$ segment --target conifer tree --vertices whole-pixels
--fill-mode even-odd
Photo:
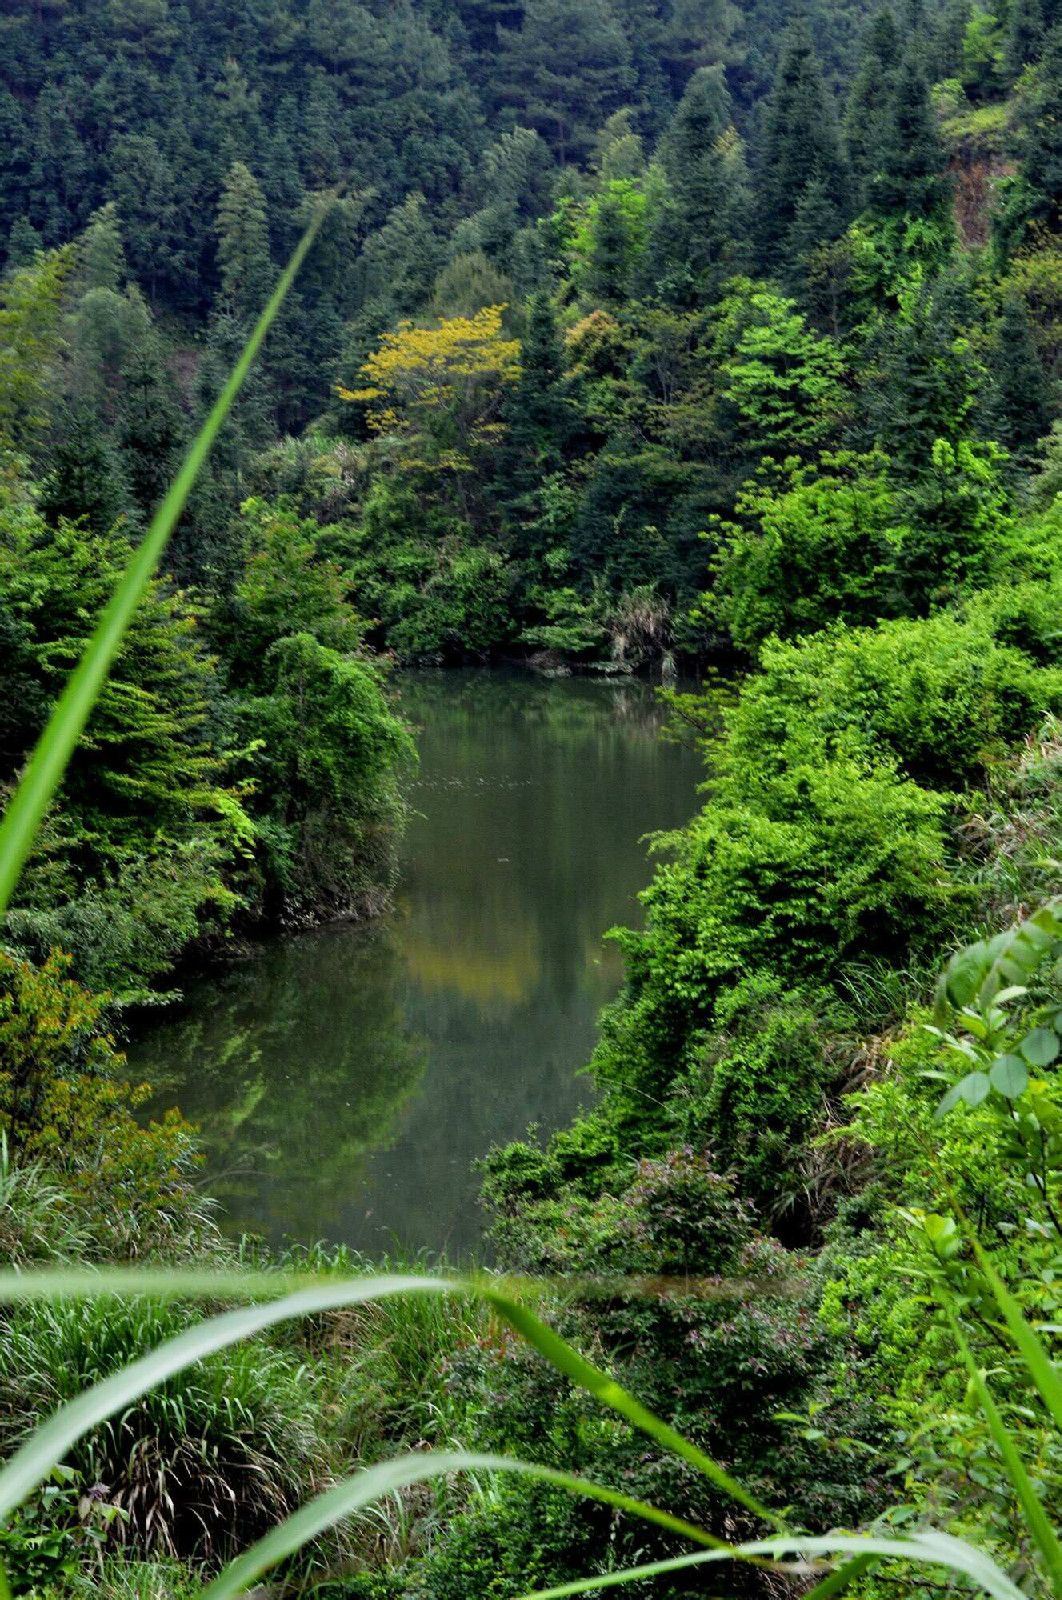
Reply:
[[[81,276],[86,290],[103,289],[118,293],[125,287],[128,272],[116,208],[113,202],[109,202],[93,214],[83,237],[81,248]]]
[[[886,7],[877,16],[867,32],[861,63],[849,95],[844,124],[845,142],[857,203],[865,203],[869,181],[875,170],[881,153],[901,52],[900,34],[891,10]]]
[[[1038,70],[1036,84],[1024,130],[1024,146],[1021,172],[1025,192],[1020,201],[1025,221],[1057,233],[1062,231],[1062,121],[1058,109],[1062,101],[1062,24],[1058,24],[1049,32]]]
[[[631,216],[630,185],[608,184],[593,203],[590,250],[585,272],[586,294],[599,305],[614,307],[621,305],[629,298],[639,250],[642,218]]]
[[[950,216],[951,184],[946,174],[946,158],[929,98],[928,89],[916,51],[909,49],[899,68],[884,129],[879,164],[869,186],[870,209],[882,220],[902,215],[946,225]]]
[[[672,200],[671,236],[677,264],[681,262],[688,276],[688,302],[695,306],[715,301],[724,282],[742,268],[748,219],[747,175],[742,144],[733,127],[731,104],[721,67],[699,69],[690,81],[661,146],[661,160],[669,181]]]
[[[521,349],[521,374],[506,403],[507,432],[502,457],[507,504],[525,531],[517,541],[523,554],[534,554],[534,525],[541,515],[543,485],[561,469],[573,427],[564,357],[552,300],[547,292],[539,289],[529,299],[526,326]]]
[[[273,276],[270,258],[265,203],[261,188],[251,171],[241,162],[237,162],[229,169],[219,202],[216,227],[222,295],[228,310],[238,317],[250,318],[257,314],[268,295]]]
[[[798,18],[787,34],[767,111],[765,134],[760,155],[758,191],[759,245],[764,266],[772,272],[790,265],[793,257],[789,237],[805,190],[815,182],[841,217],[847,213],[848,191],[847,169],[841,153],[834,112],[823,83],[820,67],[806,21]]]
[[[502,57],[499,76],[506,103],[514,109],[520,124],[536,129],[553,146],[561,163],[581,160],[591,151],[594,134],[612,111],[619,109],[633,81],[629,43],[609,0],[526,0],[520,31],[499,28]]]
[[[1007,78],[1012,81],[1018,77],[1026,65],[1037,58],[1043,48],[1044,36],[1043,11],[1039,0],[1011,0],[1011,7],[1004,59]]]
[[[25,215],[15,219],[9,235],[7,249],[6,270],[11,271],[31,264],[44,245],[40,234]]]
[[[960,77],[963,67],[964,41],[972,10],[972,0],[946,0],[937,20],[933,53],[933,76],[938,79]]]
[[[1018,465],[1028,468],[1035,463],[1037,446],[1049,430],[1052,418],[1051,389],[1033,339],[1026,305],[1020,295],[1012,292],[1005,296],[998,325],[992,341],[989,368],[992,379],[987,418],[993,434],[1007,449]]]

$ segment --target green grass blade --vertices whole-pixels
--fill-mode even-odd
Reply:
[[[144,1296],[161,1300],[244,1301],[277,1299],[306,1289],[318,1288],[324,1283],[351,1283],[350,1277],[342,1279],[306,1272],[196,1269],[122,1266],[91,1269],[58,1267],[29,1271],[0,1269],[0,1305],[37,1301],[98,1298],[102,1296]]]
[[[1054,1593],[1062,1597],[1062,1548],[1025,1468],[1019,1453],[998,1409],[951,1306],[946,1304],[945,1310],[954,1338],[961,1353],[996,1447],[1002,1459],[1016,1498],[1022,1510],[1027,1528],[1044,1561]]]
[[[880,1557],[869,1555],[861,1555],[843,1564],[802,1596],[802,1600],[828,1600],[848,1587],[866,1572],[878,1564]]]
[[[226,383],[194,441],[181,468],[155,514],[140,545],[134,551],[118,585],[101,614],[81,660],[68,679],[31,756],[0,824],[0,916],[5,912],[40,825],[55,794],[133,616],[206,459],[257,354],[321,226],[328,207],[322,203],[315,214],[278,281]]]
[[[731,1498],[771,1525],[785,1527],[784,1519],[761,1503],[712,1459],[646,1408],[605,1373],[588,1362],[524,1307],[487,1289],[486,1297],[509,1324],[559,1371],[646,1434],[667,1451],[684,1459]]]
[[[1024,1360],[1026,1367],[1056,1426],[1062,1431],[1062,1380],[1047,1351],[1026,1319],[1018,1302],[1004,1284],[983,1247],[971,1232],[970,1237],[977,1261],[999,1307],[1005,1323]]]
[[[269,1274],[240,1275],[174,1271],[161,1273],[130,1268],[85,1272],[64,1270],[29,1274],[0,1273],[0,1303],[22,1299],[114,1294],[161,1293],[167,1298],[246,1299],[256,1294],[270,1296],[268,1302],[206,1320],[84,1393],[41,1426],[0,1473],[0,1518],[38,1485],[82,1435],[155,1385],[205,1356],[284,1320],[404,1292],[447,1292],[479,1295],[527,1342],[565,1376],[648,1435],[665,1450],[686,1460],[730,1497],[772,1525],[785,1526],[781,1518],[760,1503],[711,1458],[641,1404],[620,1385],[589,1362],[523,1306],[499,1290],[490,1280],[464,1280],[398,1275],[341,1280],[312,1279],[278,1299],[278,1278]],[[282,1288],[290,1288],[291,1280],[279,1279]]]
[[[597,1500],[694,1541],[718,1549],[727,1549],[724,1543],[699,1528],[646,1503],[573,1474],[508,1457],[459,1451],[418,1453],[376,1465],[346,1479],[308,1503],[236,1558],[201,1593],[201,1600],[233,1600],[254,1584],[263,1574],[336,1523],[394,1490],[455,1472],[491,1471],[521,1474],[559,1487],[573,1494]]]
[[[988,1556],[963,1541],[935,1531],[900,1540],[872,1537],[833,1535],[820,1538],[781,1537],[732,1547],[727,1551],[705,1551],[663,1560],[524,1594],[518,1600],[557,1600],[679,1572],[722,1561],[791,1555],[801,1559],[855,1552],[857,1559],[875,1560],[883,1557],[945,1568],[972,1580],[981,1590],[999,1600],[1018,1600],[1022,1593]]]

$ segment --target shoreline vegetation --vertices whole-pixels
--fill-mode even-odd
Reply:
[[[706,1592],[702,1564],[725,1560],[728,1595],[1062,1594],[1062,1080],[1062,466],[1059,394],[1062,311],[1062,13],[1057,0],[911,0],[903,6],[590,0],[405,0],[399,5],[65,0],[8,17],[0,179],[0,644],[5,816],[0,837],[0,1561],[12,1596],[225,1600],[254,1586],[334,1600],[541,1600],[617,1585],[662,1600]],[[626,968],[591,1061],[599,1102],[553,1137],[484,1152],[482,1191],[495,1270],[460,1278],[304,1242],[282,1254],[226,1238],[199,1187],[197,1134],[176,1112],[148,1122],[118,1049],[123,1009],[162,998],[178,958],[251,927],[369,911],[386,903],[414,745],[387,682],[393,665],[492,661],[517,651],[586,670],[706,670],[698,695],[662,690],[679,729],[705,750],[704,803],[686,828],[654,838],[643,928],[614,931]]]

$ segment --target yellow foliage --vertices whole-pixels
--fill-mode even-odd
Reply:
[[[416,435],[438,446],[434,465],[455,468],[471,448],[495,442],[503,428],[494,418],[506,389],[520,378],[520,342],[502,336],[503,304],[484,308],[472,316],[441,319],[436,327],[420,327],[407,320],[382,336],[380,344],[359,370],[365,384],[355,389],[336,386],[340,399],[366,405],[368,426],[377,434]]]

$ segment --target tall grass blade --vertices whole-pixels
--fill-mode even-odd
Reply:
[[[201,1592],[201,1600],[234,1600],[269,1570],[330,1527],[394,1490],[450,1473],[485,1471],[521,1474],[560,1487],[573,1494],[598,1500],[694,1541],[718,1549],[727,1549],[724,1543],[699,1528],[639,1500],[572,1474],[513,1458],[459,1451],[417,1453],[370,1467],[314,1498],[235,1559]]]
[[[45,1479],[79,1437],[159,1383],[211,1353],[283,1321],[400,1293],[458,1293],[479,1295],[510,1326],[561,1373],[645,1433],[666,1450],[686,1460],[724,1492],[768,1523],[782,1527],[784,1520],[764,1506],[706,1454],[646,1408],[604,1372],[596,1368],[529,1311],[487,1281],[391,1275],[349,1280],[312,1280],[309,1285],[277,1299],[207,1319],[85,1392],[42,1425],[0,1471],[0,1519]],[[31,1298],[155,1292],[161,1276],[133,1268],[88,1272],[0,1273],[0,1302]],[[276,1279],[265,1273],[242,1280],[237,1276],[177,1272],[162,1274],[166,1297],[223,1298],[276,1292]]]
[[[1023,1358],[1026,1367],[1056,1426],[1062,1431],[1062,1380],[1047,1351],[1026,1319],[1018,1302],[1007,1288],[994,1267],[988,1254],[971,1231],[967,1230],[977,1261],[999,1307],[1005,1323]]]
[[[646,1408],[605,1373],[595,1367],[524,1307],[487,1289],[486,1297],[509,1324],[559,1371],[653,1439],[667,1451],[684,1459],[731,1498],[771,1525],[784,1528],[786,1520],[760,1502],[712,1459]]]
[[[898,1540],[868,1536],[829,1535],[821,1538],[781,1537],[734,1546],[725,1551],[704,1551],[647,1564],[524,1594],[517,1600],[557,1600],[679,1572],[722,1561],[793,1555],[801,1560],[842,1553],[856,1553],[858,1557],[886,1558],[942,1567],[970,1579],[979,1589],[999,1600],[1019,1600],[1021,1592],[991,1559],[969,1544],[945,1534],[933,1532]]]
[[[82,658],[67,681],[32,754],[0,825],[0,916],[6,910],[41,823],[62,780],[68,762],[88,720],[127,629],[198,476],[254,360],[322,225],[329,203],[321,203],[293,253],[229,377],[195,439],[182,466],[154,516],[140,545],[133,553],[119,583],[100,616]]]
[[[802,1596],[802,1600],[830,1600],[834,1596],[842,1592],[866,1572],[878,1564],[880,1558],[872,1555],[861,1555],[839,1567]]]
[[[945,1310],[952,1332],[962,1356],[997,1449],[1002,1459],[1017,1500],[1022,1510],[1027,1528],[1044,1561],[1054,1593],[1062,1597],[1062,1548],[1046,1514],[1019,1454],[960,1326],[953,1308],[945,1304]]]

